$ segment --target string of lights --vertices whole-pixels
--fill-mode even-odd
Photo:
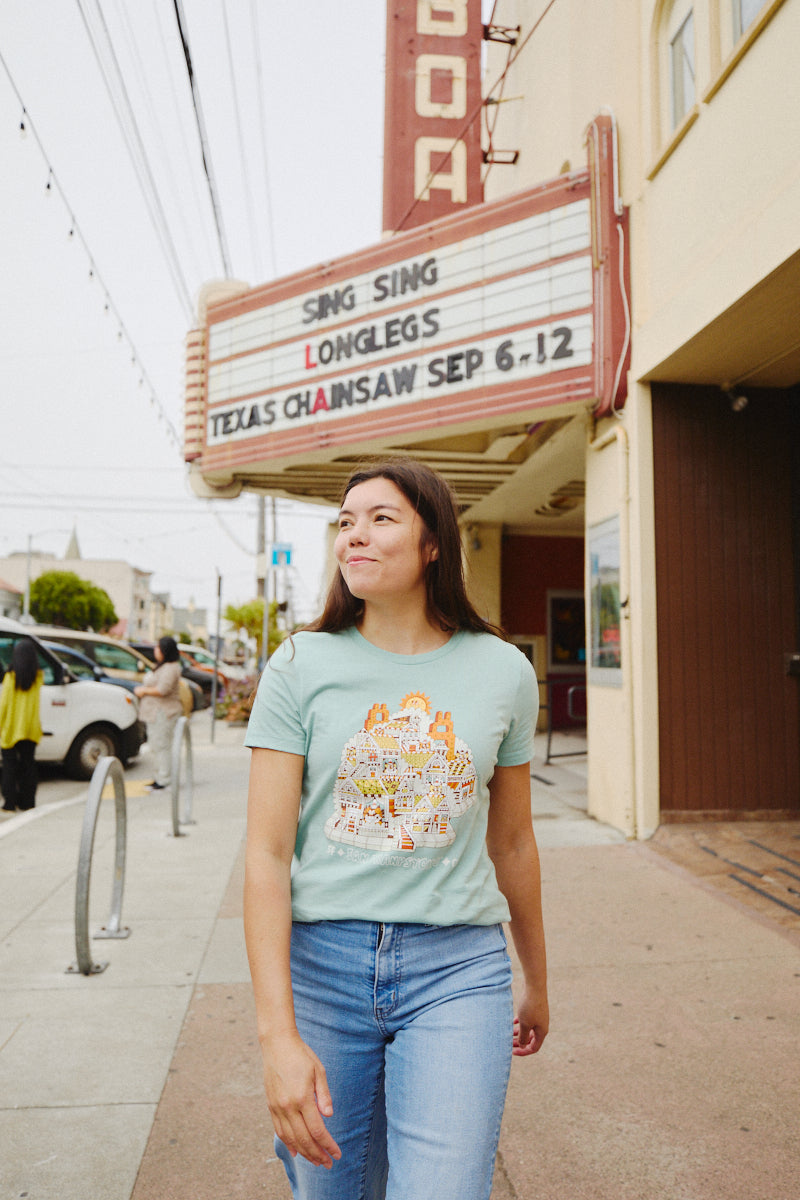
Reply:
[[[34,122],[5,59],[0,50],[0,62],[21,110],[19,125],[20,133],[24,136],[30,133],[37,146],[47,170],[45,193],[49,195],[57,193],[69,218],[68,239],[80,244],[88,260],[88,278],[98,283],[104,298],[104,311],[112,317],[117,326],[117,340],[125,343],[130,356],[131,366],[139,373],[139,386],[147,390],[151,406],[155,409],[159,422],[164,425],[168,439],[179,452],[182,448],[182,443],[159,397],[128,329],[96,264],[94,255],[75,215],[74,210],[48,155]]]

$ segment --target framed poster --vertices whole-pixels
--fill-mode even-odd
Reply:
[[[548,674],[582,674],[586,668],[585,595],[578,590],[547,590]]]
[[[588,541],[590,605],[590,638],[589,683],[615,686],[622,686],[620,627],[621,610],[620,593],[620,524],[618,515],[588,528]]]

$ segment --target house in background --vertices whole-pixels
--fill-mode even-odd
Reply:
[[[22,611],[23,594],[19,589],[0,577],[0,616],[18,620]]]
[[[189,643],[207,645],[209,640],[208,617],[206,608],[196,608],[192,600],[187,607],[176,607],[172,609],[172,627],[177,637],[189,636]]]

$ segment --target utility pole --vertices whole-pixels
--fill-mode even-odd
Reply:
[[[220,632],[222,585],[222,577],[218,567],[216,571],[217,587],[217,607],[215,656],[215,664],[212,685],[211,721],[210,740],[214,744],[217,699],[218,693],[218,669]]]
[[[275,547],[277,540],[277,527],[276,500],[272,495],[271,500],[271,539],[269,545],[269,557],[266,556],[267,544],[263,541],[259,544],[263,546],[264,577],[259,579],[260,587],[259,595],[264,597],[264,609],[262,631],[262,668],[266,663],[269,656],[268,640],[269,630],[269,619],[271,603],[277,599],[277,568],[275,562]],[[262,531],[259,536],[263,539],[265,535],[266,516],[265,507],[265,497],[259,497],[260,502],[259,511],[259,523],[263,522]],[[270,580],[267,588],[267,575]]]
[[[265,497],[261,494],[257,499],[256,561],[256,596],[265,597],[265,579],[267,567],[266,550]]]

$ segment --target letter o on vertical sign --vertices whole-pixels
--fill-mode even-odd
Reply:
[[[446,55],[432,55],[424,54],[417,59],[417,70],[415,94],[415,109],[420,117],[464,118],[467,112],[467,62],[463,57]],[[432,77],[434,69],[449,74],[451,82],[451,98],[449,103],[434,101],[432,97]]]
[[[417,0],[417,30],[419,34],[448,37],[465,37],[468,32],[469,5],[467,0]],[[435,16],[436,12],[452,14],[448,17]]]

